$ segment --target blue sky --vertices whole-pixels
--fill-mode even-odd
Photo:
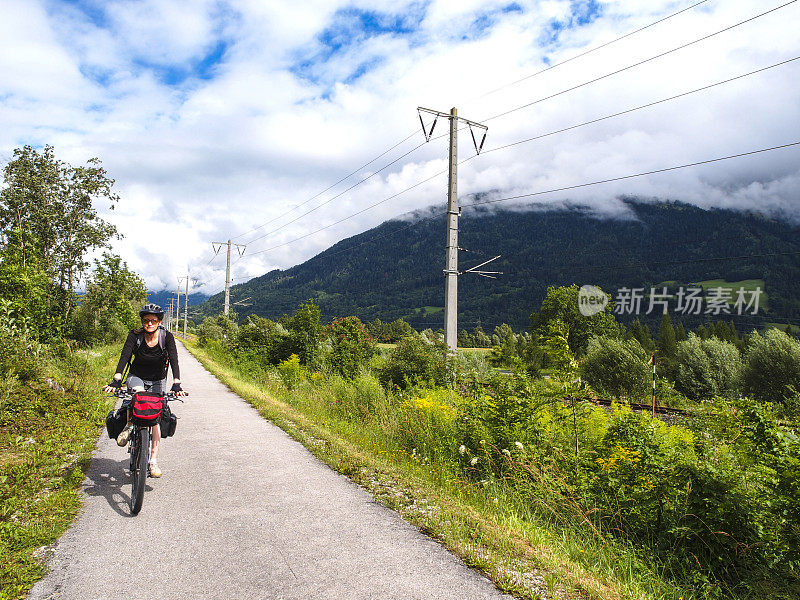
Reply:
[[[447,153],[443,139],[424,144],[416,113],[418,105],[446,111],[455,105],[463,117],[488,123],[487,150],[676,94],[800,55],[794,24],[800,21],[800,8],[794,5],[687,49],[561,95],[557,93],[755,15],[769,7],[755,0],[712,0],[620,42],[570,62],[573,57],[694,4],[693,0],[426,0],[422,1],[252,0],[5,0],[0,32],[0,158],[7,160],[17,146],[53,144],[58,157],[77,165],[97,155],[115,181],[122,200],[117,211],[104,213],[124,231],[136,232],[144,214],[161,216],[147,221],[171,246],[160,261],[147,260],[142,237],[128,234],[115,248],[153,287],[172,286],[175,275],[193,269],[211,292],[221,288],[225,261],[214,260],[210,242],[231,238],[252,243],[233,273],[240,280],[301,262],[336,242],[403,213],[443,202],[446,181],[432,177],[443,169]],[[800,139],[799,61],[704,93],[478,157],[464,164],[459,173],[460,193],[519,194],[690,162]],[[798,214],[798,153],[784,152],[738,162],[536,198],[556,205],[567,200],[587,203],[604,215],[619,216],[621,194]],[[462,158],[473,153],[468,135],[458,147]],[[316,230],[357,212],[354,218],[321,231]],[[527,103],[529,107],[495,119],[491,117]],[[402,193],[368,211],[368,204]],[[353,170],[356,175],[321,193]]]

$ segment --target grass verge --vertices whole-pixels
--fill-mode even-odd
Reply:
[[[246,374],[207,350],[188,344],[188,348],[207,369],[237,394],[249,402],[265,417],[283,429],[331,467],[365,487],[378,501],[400,513],[405,519],[440,541],[469,565],[482,570],[501,589],[518,597],[540,600],[554,598],[687,600],[694,595],[688,590],[682,590],[658,576],[657,566],[647,564],[637,552],[553,519],[552,523],[533,514],[501,480],[469,483],[452,470],[419,459],[416,455],[405,452],[377,426],[338,418],[328,407],[332,399],[329,387],[305,381],[289,392],[275,373]]]
[[[74,353],[68,351],[62,356],[47,356],[39,363],[39,376],[25,383],[12,373],[0,379],[0,557],[0,600],[24,599],[32,585],[43,576],[51,545],[65,532],[80,508],[80,486],[110,404],[99,391],[108,373],[113,354],[119,349],[108,347]]]

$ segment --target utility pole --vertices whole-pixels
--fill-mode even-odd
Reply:
[[[176,330],[178,329],[180,317],[180,288],[182,280],[180,276],[178,279],[178,285],[176,295],[176,299],[175,316],[173,326]]]
[[[430,140],[437,120],[440,116],[448,118],[450,123],[449,165],[448,176],[448,196],[447,219],[445,285],[445,307],[444,312],[445,342],[453,353],[457,348],[457,290],[459,273],[458,268],[458,218],[460,214],[457,191],[457,138],[459,121],[466,123],[470,130],[476,151],[479,154],[485,141],[487,126],[458,117],[456,107],[452,108],[449,114],[424,108],[418,106],[418,112],[426,140]],[[435,115],[430,130],[427,129],[422,118],[422,112]],[[483,137],[479,145],[472,128],[483,129]]]
[[[183,333],[183,339],[185,340],[187,337],[187,332],[188,310],[188,301],[189,279],[189,275],[187,272],[186,281],[186,288],[184,300],[184,310]]]
[[[226,279],[224,299],[224,314],[228,316],[230,304],[231,263],[231,246],[235,246],[240,257],[242,256],[246,248],[246,245],[236,244],[232,244],[230,239],[226,242],[212,242],[212,246],[214,249],[216,255],[218,253],[222,246],[227,245]]]

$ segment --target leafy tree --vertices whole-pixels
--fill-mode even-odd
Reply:
[[[675,328],[675,339],[676,343],[683,341],[687,339],[687,334],[683,324],[680,321]]]
[[[136,273],[127,268],[127,264],[119,256],[106,252],[100,260],[95,260],[95,268],[89,279],[86,292],[79,307],[74,312],[71,317],[72,334],[78,340],[88,344],[115,341],[123,337],[128,330],[136,328],[139,324],[138,308],[147,301],[147,286]]]
[[[777,402],[785,403],[794,396],[800,387],[800,342],[778,329],[770,329],[762,336],[756,332],[751,337],[745,354],[742,380],[745,393],[760,401]]]
[[[354,316],[336,319],[325,329],[325,333],[332,343],[332,348],[329,358],[330,365],[346,379],[354,379],[358,374],[360,369],[374,353],[376,348],[375,341],[369,334],[360,320]]]
[[[678,344],[677,360],[678,364],[678,372],[676,380],[676,388],[690,398],[695,400],[708,399],[717,395],[732,395],[737,389],[741,372],[741,357],[739,351],[733,344],[714,338],[702,339],[694,334],[689,334],[688,339]]]
[[[32,253],[26,260],[24,247],[36,245],[32,235],[17,229],[6,232],[7,243],[0,250],[0,296],[10,303],[8,311],[20,316],[26,320],[29,335],[37,339],[46,340],[60,332],[61,322],[57,313],[52,310],[49,299],[53,291],[53,287],[37,255]]]
[[[227,315],[221,313],[214,317],[208,317],[202,321],[197,331],[198,339],[198,343],[202,346],[206,345],[210,340],[223,341],[230,344],[238,339],[238,326],[236,320],[236,314],[231,312]]]
[[[414,335],[401,339],[394,350],[389,356],[379,375],[382,385],[396,385],[404,389],[407,385],[422,384],[445,385],[449,368],[448,347],[440,340],[429,342],[420,335]]]
[[[532,313],[530,318],[532,332],[542,337],[549,335],[549,324],[554,321],[559,321],[565,324],[568,330],[568,342],[570,350],[577,355],[584,354],[590,337],[603,335],[614,337],[619,336],[619,327],[612,313],[605,310],[589,317],[582,315],[579,311],[578,296],[579,290],[578,285],[574,284],[569,286],[555,287],[548,287],[546,296],[538,313]]]
[[[116,231],[115,227],[98,216],[93,204],[96,199],[106,199],[113,209],[120,197],[112,190],[114,181],[108,177],[98,158],[89,159],[86,166],[75,167],[56,159],[53,146],[47,146],[40,152],[29,146],[15,149],[13,158],[4,168],[5,188],[0,191],[0,229],[4,232],[13,227],[32,234],[35,241],[29,244],[27,238],[19,238],[23,265],[34,254],[38,256],[52,280],[69,293],[64,299],[62,309],[65,317],[70,307],[68,300],[80,275],[88,265],[84,257],[87,251],[105,246]]]
[[[300,359],[301,363],[305,365],[313,365],[317,362],[319,355],[319,342],[322,328],[320,322],[320,309],[311,299],[300,306],[288,321],[287,324],[293,346]]]
[[[643,324],[636,318],[631,324],[628,331],[628,336],[638,341],[640,345],[648,354],[652,354],[656,348],[656,345],[652,338],[649,328],[647,324]]]
[[[636,398],[646,395],[651,378],[647,354],[636,339],[624,340],[606,337],[594,337],[590,342],[586,357],[582,364],[582,377],[599,392],[619,397]]]
[[[659,333],[657,346],[658,362],[660,373],[673,380],[677,372],[677,362],[676,358],[677,354],[676,333],[673,327],[669,313],[665,313],[662,318]]]

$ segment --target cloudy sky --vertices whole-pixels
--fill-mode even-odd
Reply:
[[[0,0],[0,162],[7,163],[15,147],[54,145],[57,157],[76,165],[97,155],[115,181],[122,200],[113,214],[101,203],[96,207],[126,235],[114,247],[154,290],[176,285],[176,276],[190,270],[208,294],[224,287],[224,254],[214,257],[212,242],[230,239],[248,245],[244,257],[234,264],[235,282],[302,262],[334,243],[411,210],[445,203],[447,148],[447,121],[441,118],[426,145],[417,114],[418,105],[446,112],[457,106],[460,116],[489,126],[483,154],[460,165],[459,192],[463,204],[478,192],[494,198],[537,193],[518,202],[580,202],[612,216],[619,214],[621,194],[682,200],[705,206],[752,208],[797,218],[800,214],[800,147],[793,147],[698,167],[556,193],[537,192],[726,156],[800,141],[800,60],[630,113],[502,149],[494,149],[701,88],[800,56],[800,1],[673,52],[667,52],[781,6],[787,0],[531,0],[527,1],[433,0],[407,2],[378,0]],[[459,132],[459,159],[475,155],[468,128]],[[666,17],[670,18],[600,49],[590,51]]]

